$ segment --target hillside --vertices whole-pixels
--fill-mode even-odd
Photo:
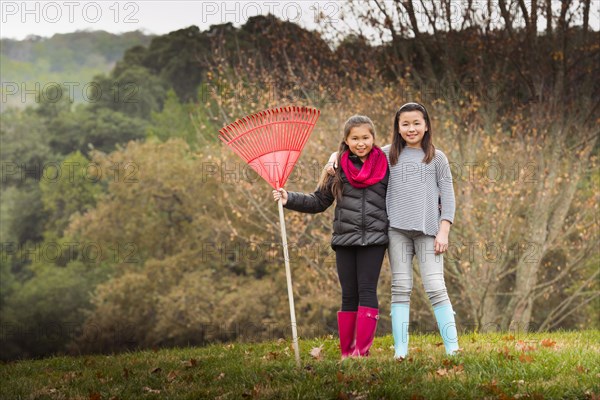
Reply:
[[[55,35],[49,38],[33,36],[23,40],[2,39],[0,43],[1,59],[0,63],[2,88],[6,91],[6,102],[2,102],[2,107],[11,106],[22,107],[35,102],[35,95],[25,93],[38,87],[42,89],[58,83],[75,82],[79,83],[79,90],[75,90],[75,101],[81,101],[81,88],[92,80],[95,75],[109,73],[128,48],[139,45],[147,46],[154,36],[135,31],[117,35],[102,31],[79,31],[72,33]]]
[[[377,338],[370,358],[339,361],[337,340],[331,337],[300,341],[303,365],[297,369],[289,341],[283,339],[261,343],[234,343],[197,348],[159,349],[108,356],[57,357],[43,360],[14,362],[0,366],[0,378],[11,385],[1,385],[0,394],[3,399],[29,398],[34,399],[132,399],[145,398],[194,399],[368,399],[559,399],[597,399],[600,394],[600,367],[596,360],[600,356],[598,331],[582,331],[532,334],[469,334],[461,337],[463,352],[458,356],[448,359],[436,343],[440,338],[436,335],[411,335],[411,356],[402,362],[392,360],[391,336]]]

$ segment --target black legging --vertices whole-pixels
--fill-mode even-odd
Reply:
[[[342,311],[356,311],[359,305],[374,308],[378,308],[377,290],[377,285],[384,256],[387,246],[336,246],[336,262],[339,279],[342,290]]]

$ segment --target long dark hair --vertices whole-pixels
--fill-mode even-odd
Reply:
[[[337,152],[337,168],[333,176],[329,175],[324,169],[319,180],[318,187],[319,190],[330,190],[338,202],[341,199],[343,190],[342,172],[341,163],[341,158],[344,152],[349,151],[349,147],[345,142],[350,133],[353,128],[361,126],[367,126],[375,141],[375,128],[373,122],[369,117],[361,115],[354,115],[347,120],[344,126],[343,137]]]
[[[399,123],[400,115],[405,112],[418,111],[423,115],[427,128],[421,143],[421,146],[425,154],[422,162],[428,163],[432,161],[435,155],[435,149],[432,138],[432,129],[429,115],[427,109],[422,104],[414,102],[403,104],[397,111],[394,119],[393,132],[393,138],[389,154],[390,164],[396,166],[401,152],[407,144],[400,134]]]

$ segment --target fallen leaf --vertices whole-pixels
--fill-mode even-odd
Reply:
[[[545,339],[541,341],[542,346],[545,347],[554,347],[556,345],[556,341],[554,341],[550,339]]]
[[[279,353],[275,352],[270,352],[261,358],[268,360],[272,360],[276,359],[279,355]]]
[[[591,400],[600,400],[600,394],[596,394],[588,390],[584,393],[587,396],[585,397]]]
[[[456,373],[462,373],[464,370],[464,365],[462,364],[458,364],[460,365],[453,366],[452,370]]]
[[[197,366],[197,360],[192,358],[190,359],[182,362],[183,367],[187,369]]]
[[[322,359],[322,355],[323,345],[321,345],[321,346],[313,348],[310,350],[310,354],[313,358],[318,359]]]
[[[447,369],[443,368],[441,368],[437,370],[436,373],[439,376],[443,376],[447,375],[448,372]]]
[[[224,372],[221,372],[217,377],[217,378],[215,379],[220,380],[225,377],[225,376]]]
[[[576,368],[576,370],[580,373],[588,373],[589,371],[590,370],[586,368],[581,365],[578,365]]]
[[[90,393],[89,398],[89,400],[101,400],[101,395],[99,393],[95,392],[94,393]]]
[[[176,371],[170,371],[168,375],[167,376],[167,380],[170,382],[174,381],[177,377],[177,375],[178,375]]]
[[[72,371],[73,372],[69,372],[63,375],[62,380],[69,382],[73,381],[80,373],[79,373]]]
[[[442,342],[438,342],[440,343],[435,343],[436,348],[437,347],[440,347],[444,345],[444,343]]]
[[[227,349],[234,349],[235,347],[235,345],[233,344],[230,344],[223,346]]]
[[[157,367],[153,368],[150,372],[152,374],[157,374],[161,372],[163,370],[159,367]]]
[[[492,393],[503,393],[501,389],[497,387],[497,382],[494,378],[492,381],[486,384],[483,384],[479,386],[481,387]]]
[[[340,391],[337,396],[337,399],[340,400],[349,400],[349,396],[345,393]]]
[[[533,361],[533,357],[529,355],[527,355],[523,353],[519,357],[519,361],[525,363],[529,363]]]
[[[506,335],[502,337],[502,340],[509,341],[513,341],[515,339],[514,335]]]
[[[161,391],[159,390],[153,389],[149,387],[145,387],[147,386],[143,387],[143,391],[150,393],[156,394],[160,394]]]
[[[505,358],[509,360],[511,360],[514,358],[510,353],[510,351],[507,346],[504,346],[503,349],[498,350],[498,352],[499,356],[503,356]]]
[[[341,371],[337,371],[336,375],[338,383],[339,381],[340,383],[344,381],[344,375]]]
[[[533,346],[526,342],[522,341],[518,341],[516,345],[514,346],[519,350],[524,352],[527,351],[534,351],[536,350],[535,346]]]

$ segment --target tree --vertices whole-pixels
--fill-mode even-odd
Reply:
[[[48,127],[51,148],[58,154],[67,154],[76,150],[86,155],[92,149],[97,149],[103,151],[111,151],[119,143],[125,143],[130,140],[140,139],[144,137],[146,122],[138,118],[132,118],[120,112],[104,108],[93,111],[88,108],[80,106],[72,112],[64,112],[49,122]]]
[[[151,122],[148,126],[147,131],[148,136],[157,138],[163,142],[170,138],[182,138],[194,149],[198,144],[198,140],[192,120],[192,116],[193,104],[181,104],[175,92],[172,89],[167,92],[167,97],[163,109],[159,112],[151,112]]]
[[[93,96],[93,102],[90,103],[90,108],[94,111],[98,112],[103,109],[111,110],[120,112],[130,118],[137,118],[149,120],[152,112],[157,112],[162,109],[164,100],[166,95],[166,83],[147,69],[141,66],[134,65],[117,74],[113,72],[110,77],[102,76],[97,76],[94,78],[98,93]]]
[[[53,168],[52,176],[46,176],[40,182],[42,197],[43,209],[49,216],[46,227],[47,235],[51,237],[61,237],[70,220],[74,215],[82,213],[94,206],[97,198],[102,192],[102,188],[99,183],[102,172],[97,165],[92,164],[78,151],[67,156]],[[111,171],[104,171],[105,174]]]

